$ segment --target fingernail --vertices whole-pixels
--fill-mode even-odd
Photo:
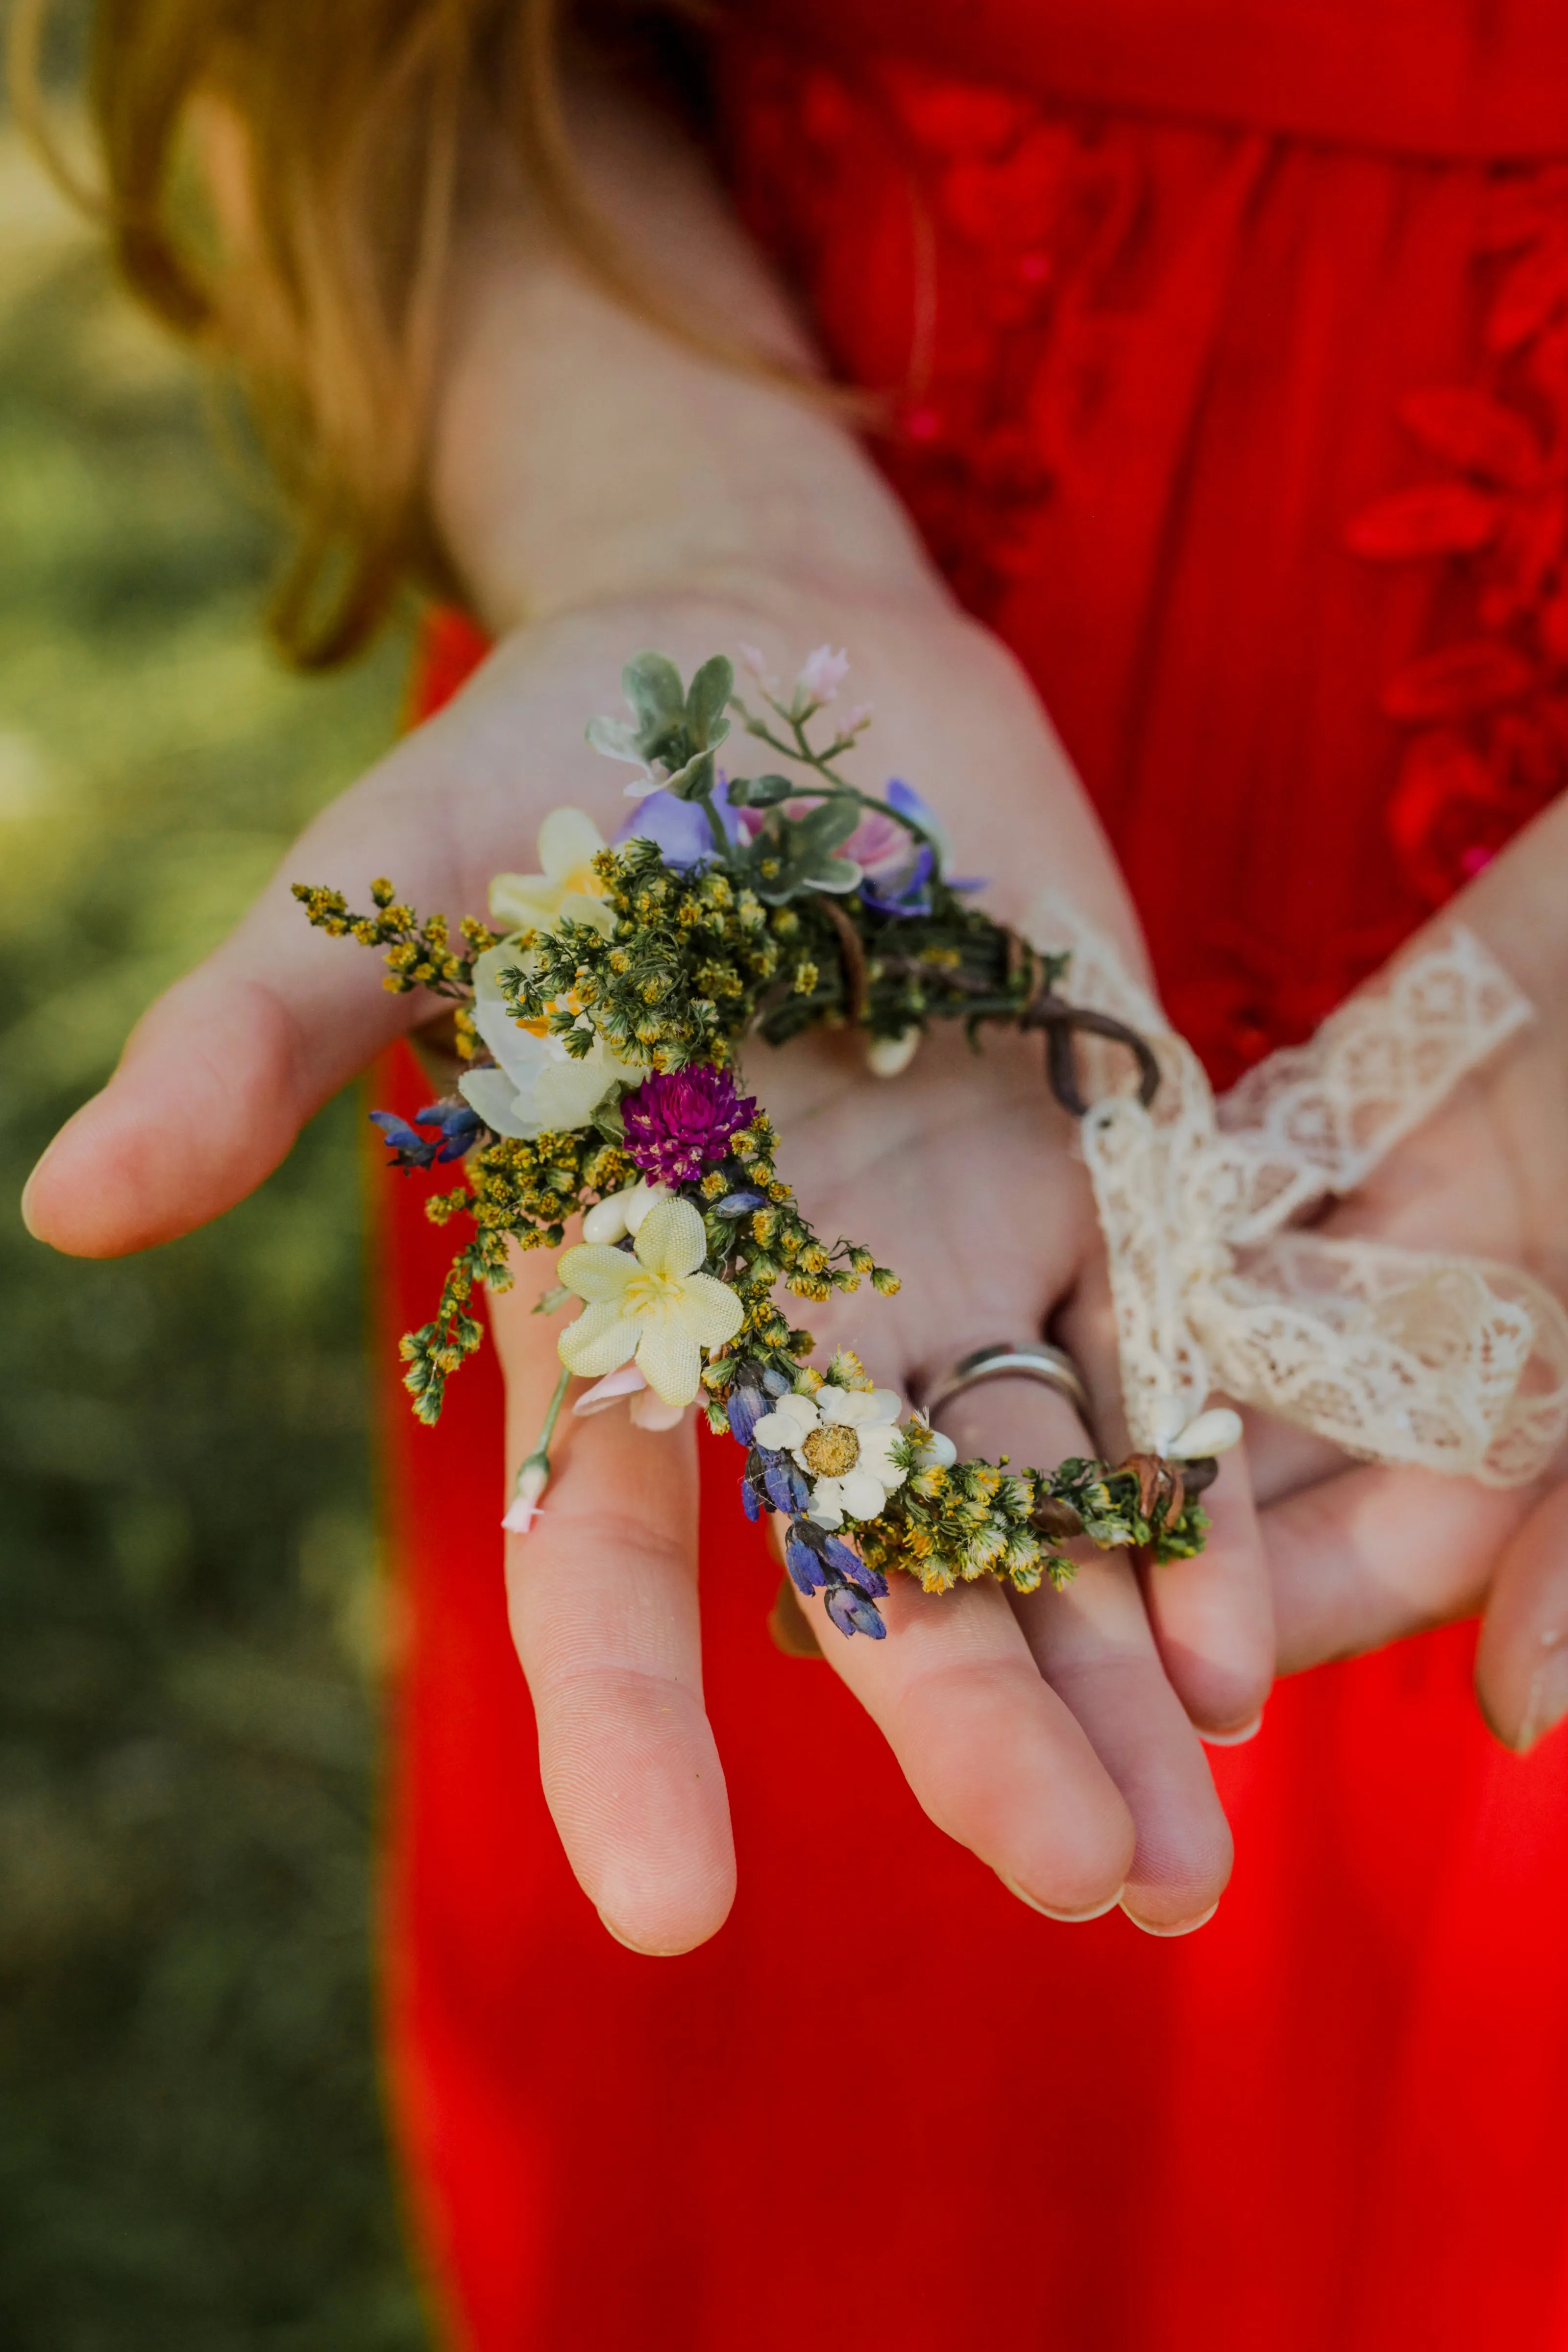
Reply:
[[[1262,1727],[1264,1716],[1261,1708],[1250,1720],[1237,1728],[1221,1731],[1210,1729],[1201,1729],[1198,1736],[1205,1744],[1224,1747],[1233,1747],[1247,1743],[1257,1736]]]
[[[1054,1908],[1040,1902],[1003,1872],[995,1873],[1009,1893],[1027,1907],[1042,1916],[1058,1922],[1068,1924],[1080,1924],[1103,1916],[1121,1901],[1122,1890],[1119,1890],[1106,1901],[1090,1908],[1074,1911]]]
[[[1515,1745],[1517,1753],[1527,1753],[1568,1714],[1568,1629],[1548,1629],[1536,1637],[1541,1655],[1531,1680],[1526,1706]]]
[[[1173,1925],[1154,1925],[1138,1917],[1123,1904],[1122,1907],[1131,1922],[1146,1935],[1159,1938],[1181,1937],[1194,1933],[1214,1917],[1219,1906],[1218,1899],[1203,1913],[1188,1920]]]

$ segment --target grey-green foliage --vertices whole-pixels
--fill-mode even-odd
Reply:
[[[412,2352],[425,2338],[399,2243],[374,2084],[367,1942],[375,1762],[376,1584],[367,1461],[356,1102],[335,1105],[258,1197],[215,1229],[133,1262],[68,1264],[26,1239],[14,1209],[26,1170],[59,1119],[104,1076],[128,1025],[153,992],[219,937],[310,807],[374,751],[392,728],[403,647],[331,686],[286,679],[263,653],[256,620],[275,541],[214,457],[191,380],[109,289],[101,267],[10,145],[0,143],[0,1276],[6,1377],[0,1386],[0,2344],[18,2352]]]
[[[727,708],[734,685],[733,667],[725,656],[713,656],[699,667],[687,689],[675,665],[666,656],[651,651],[636,656],[623,669],[621,684],[634,718],[631,723],[603,718],[593,719],[586,731],[589,741],[608,756],[657,770],[667,788],[683,800],[710,796],[715,781],[714,753],[731,733]]]

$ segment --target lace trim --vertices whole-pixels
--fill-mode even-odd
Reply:
[[[1568,1314],[1531,1276],[1484,1261],[1285,1230],[1324,1195],[1352,1191],[1471,1071],[1533,1018],[1530,1005],[1478,937],[1458,925],[1340,1007],[1308,1045],[1273,1055],[1217,1103],[1199,1061],[1102,939],[1051,894],[1037,904],[1030,935],[1038,948],[1071,950],[1073,997],[1143,1028],[1160,1058],[1163,1082],[1149,1109],[1125,1092],[1125,1063],[1086,1067],[1081,1079],[1093,1104],[1081,1132],[1108,1251],[1127,1418],[1135,1446],[1159,1451],[1215,1390],[1312,1430],[1361,1458],[1413,1464],[1508,1486],[1538,1477],[1568,1434]]]

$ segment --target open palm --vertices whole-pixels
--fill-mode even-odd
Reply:
[[[109,1088],[76,1116],[34,1175],[26,1210],[36,1231],[60,1247],[96,1255],[148,1246],[221,1213],[268,1174],[319,1104],[429,1004],[385,993],[375,958],[307,930],[288,885],[309,878],[360,900],[377,872],[429,911],[483,912],[491,874],[529,864],[539,821],[553,804],[587,800],[609,831],[624,802],[583,740],[584,715],[605,707],[628,646],[661,642],[685,662],[740,634],[784,655],[777,614],[648,598],[538,624],[506,644],[449,710],[409,740],[314,824],[237,932],[146,1015]],[[1228,1870],[1229,1843],[1194,1736],[1162,1669],[1127,1563],[1092,1559],[1069,1593],[1010,1605],[995,1589],[896,1596],[885,1644],[825,1636],[823,1648],[880,1722],[929,1811],[1041,1907],[1077,1916],[1117,1899],[1157,1928],[1186,1924],[1212,1907]],[[695,1613],[694,1446],[689,1431],[653,1435],[615,1412],[573,1429],[546,1515],[512,1559],[513,1623],[539,1714],[545,1784],[578,1874],[615,1931],[649,1948],[681,1948],[712,1931],[729,1906],[733,1867],[721,1782],[701,1706]],[[977,1059],[950,1037],[931,1043],[902,1079],[876,1082],[852,1042],[823,1040],[748,1056],[747,1079],[781,1120],[791,1166],[818,1223],[861,1235],[909,1278],[890,1310],[868,1292],[817,1338],[854,1337],[902,1391],[981,1342],[1036,1337],[1092,1258],[1096,1239],[1086,1190],[1032,1050],[1000,1037]],[[857,645],[857,685],[879,699],[882,758],[939,791],[965,867],[997,877],[989,902],[1015,920],[1043,877],[1057,878],[1136,951],[1113,871],[1035,701],[1001,649],[934,595],[900,612],[812,609]],[[1040,1389],[1000,1386],[954,1405],[951,1427],[965,1449],[1039,1461],[1094,1449],[1064,1406]],[[531,1439],[555,1365],[553,1327],[526,1316],[530,1289],[554,1275],[537,1258],[495,1318],[513,1396],[514,1461]],[[1270,1666],[1256,1622],[1243,1635],[1218,1709],[1232,1723],[1256,1712]]]

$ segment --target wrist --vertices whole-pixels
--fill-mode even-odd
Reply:
[[[1544,1017],[1562,1022],[1568,1003],[1568,794],[1562,795],[1520,834],[1452,904],[1451,914],[1469,925],[1486,942]]]

